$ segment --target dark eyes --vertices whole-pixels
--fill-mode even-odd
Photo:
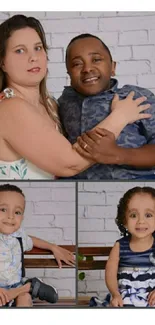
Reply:
[[[16,211],[15,214],[20,215],[22,215],[22,212],[20,211]]]
[[[134,218],[132,219],[136,218],[136,214],[134,213],[133,212],[130,216],[130,218]]]
[[[37,51],[41,51],[43,47],[44,46],[39,45],[41,46],[36,46],[35,49]]]
[[[24,53],[24,49],[17,49],[15,52],[19,54]]]
[[[104,60],[101,58],[95,58],[94,57],[93,62],[98,62]]]
[[[84,62],[82,61],[78,61],[80,62],[74,62],[72,65],[73,69],[75,67],[78,67],[84,65]],[[96,58],[92,58],[92,63],[96,63],[101,61],[104,59],[100,57]]]
[[[27,50],[23,48],[20,48],[15,51],[15,52],[19,54],[21,54],[25,52]],[[43,48],[43,46],[41,45],[37,46],[35,48],[36,51],[41,51]]]
[[[145,214],[146,218],[150,218],[154,216],[150,213],[147,213]]]
[[[15,211],[15,214],[18,215],[22,215],[23,214],[22,211],[17,211],[19,210]],[[0,208],[0,211],[3,212],[7,212],[7,208]]]
[[[146,213],[145,216],[146,218],[150,218],[153,217],[153,214],[149,213]],[[137,217],[136,213],[132,213],[129,217],[133,219]]]
[[[5,208],[0,208],[0,211],[5,212],[6,212],[7,209]]]

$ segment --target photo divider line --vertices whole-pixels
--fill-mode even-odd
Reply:
[[[76,215],[75,229],[75,233],[76,249],[76,306],[78,306],[78,182],[79,181],[75,182],[75,200],[76,210],[75,217]]]

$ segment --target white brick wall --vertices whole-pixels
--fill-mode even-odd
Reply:
[[[68,85],[68,81],[64,61],[64,55],[66,47],[70,40],[78,34],[88,32],[100,37],[110,48],[114,59],[118,62],[116,74],[121,86],[124,84],[134,84],[148,88],[155,93],[155,53],[154,49],[155,45],[155,12],[146,12],[142,11],[136,12],[85,12],[19,12],[28,16],[33,16],[39,19],[43,25],[46,31],[48,44],[50,48],[49,53],[49,67],[48,90],[57,98],[59,97],[65,85]],[[0,22],[1,22],[18,12],[5,12],[0,12]]]
[[[78,185],[78,246],[113,246],[114,242],[120,237],[119,231],[115,223],[115,219],[117,210],[117,205],[120,199],[128,189],[137,186],[150,186],[155,187],[155,182],[87,182],[79,182]],[[86,276],[84,280],[78,282],[78,289],[79,295],[91,295],[89,296],[97,295],[101,297],[105,297],[107,290],[104,279],[104,271],[100,270],[96,270],[92,271],[85,271]]]
[[[32,235],[57,244],[60,245],[70,245],[75,244],[75,183],[71,182],[10,182],[13,184],[21,188],[25,194],[26,200],[26,206],[24,220],[24,224],[27,234]],[[26,276],[30,277],[37,276],[43,279],[46,283],[54,285],[58,290],[59,296],[68,296],[75,297],[75,269],[28,269],[26,272]],[[0,185],[5,183],[9,182],[0,182]]]

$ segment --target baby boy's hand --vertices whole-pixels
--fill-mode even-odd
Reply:
[[[0,288],[0,306],[4,306],[5,305],[9,302],[9,298],[7,293],[8,291],[6,289],[2,288]]]

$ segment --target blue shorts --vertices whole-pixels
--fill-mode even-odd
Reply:
[[[0,288],[6,289],[9,290],[9,289],[21,287],[23,284],[22,282],[19,282],[11,285],[5,286],[0,285]]]

